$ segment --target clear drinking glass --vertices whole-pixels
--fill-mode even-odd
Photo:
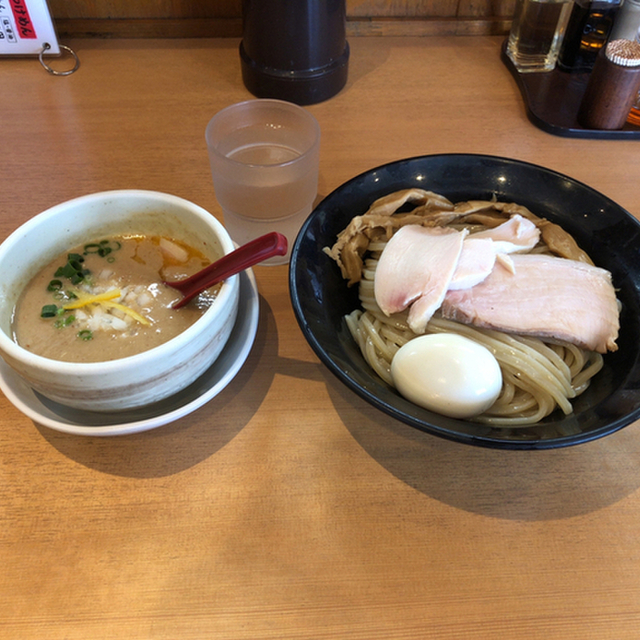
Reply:
[[[302,107],[285,101],[266,99],[257,99],[231,105],[213,116],[206,129],[206,138],[216,198],[223,210],[225,227],[235,242],[242,244],[271,231],[278,231],[287,237],[289,248],[287,255],[274,257],[262,264],[283,264],[289,261],[291,247],[303,222],[311,212],[317,193],[320,138],[320,128],[316,119]]]

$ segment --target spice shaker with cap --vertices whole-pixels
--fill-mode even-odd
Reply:
[[[578,113],[578,123],[587,128],[594,129],[615,130],[623,127],[640,88],[640,43],[623,39],[610,41],[599,54],[588,82]]]

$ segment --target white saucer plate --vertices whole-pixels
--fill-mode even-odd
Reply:
[[[156,403],[140,408],[114,413],[93,412],[76,409],[51,401],[34,390],[0,358],[0,389],[13,405],[36,423],[61,432],[86,436],[106,436],[130,434],[150,430],[175,421],[195,411],[217,395],[233,380],[245,362],[252,348],[257,331],[259,315],[259,296],[255,277],[251,269],[240,274],[240,294],[237,320],[225,348],[209,369],[203,375],[181,392]]]

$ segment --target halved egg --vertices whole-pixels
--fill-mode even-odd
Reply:
[[[455,334],[428,334],[413,339],[398,350],[391,363],[391,373],[395,387],[408,400],[429,410],[454,418],[470,418],[487,410],[499,396],[502,385],[502,375],[499,364],[490,350],[468,338]]]

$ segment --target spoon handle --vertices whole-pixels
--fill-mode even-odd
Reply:
[[[287,240],[285,236],[277,232],[271,232],[253,240],[233,251],[202,270],[193,276],[174,282],[163,283],[182,292],[184,297],[174,304],[172,308],[179,308],[206,289],[229,277],[238,273],[275,255],[285,255],[287,251]]]

